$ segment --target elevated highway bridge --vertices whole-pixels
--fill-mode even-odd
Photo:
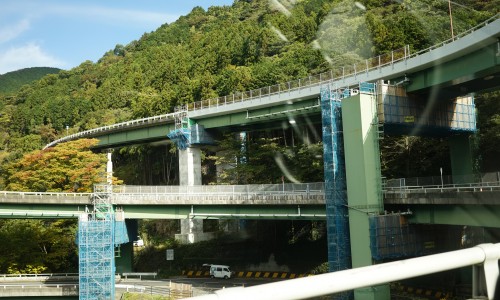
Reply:
[[[326,220],[324,183],[309,183],[295,184],[248,185],[180,186],[114,186],[110,201],[117,209],[123,211],[126,219],[270,219]],[[393,185],[404,181],[404,179],[392,180],[392,186],[386,186],[383,191],[385,207],[408,213],[410,222],[422,224],[441,224],[479,226],[500,228],[498,217],[500,213],[500,181],[475,182],[460,184],[437,184],[422,186]],[[16,192],[0,191],[0,200],[3,204],[0,209],[0,218],[77,218],[83,213],[92,210],[92,193],[54,193]]]
[[[319,103],[321,88],[327,85],[336,88],[357,88],[360,82],[375,82],[382,80],[405,86],[407,92],[422,97],[422,102],[444,102],[451,98],[483,90],[496,89],[500,84],[500,20],[498,15],[484,23],[450,39],[427,49],[414,53],[407,47],[339,69],[276,85],[188,104],[184,107],[179,107],[177,112],[118,123],[68,135],[50,143],[45,147],[50,147],[59,143],[80,138],[99,138],[99,149],[119,147],[126,145],[167,140],[167,135],[176,128],[175,121],[182,114],[208,130],[235,128],[239,131],[265,127],[292,119],[296,122],[315,121],[320,122],[321,109]]]

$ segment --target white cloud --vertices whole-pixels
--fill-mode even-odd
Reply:
[[[148,24],[156,25],[174,21],[180,16],[178,15],[161,13],[157,12],[133,10],[127,9],[112,8],[101,6],[83,5],[51,5],[44,8],[40,13],[49,14],[53,14],[78,17],[89,18],[95,21],[116,22],[129,25],[138,24],[141,26]]]
[[[15,38],[30,28],[30,22],[26,19],[24,19],[16,23],[6,27],[0,28],[0,43],[4,43],[11,40]]]
[[[30,67],[54,67],[65,68],[66,63],[55,58],[47,54],[41,49],[39,45],[32,43],[23,46],[15,48],[11,48],[4,52],[0,52],[0,74],[4,74],[4,73]]]

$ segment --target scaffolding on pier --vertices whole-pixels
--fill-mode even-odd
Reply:
[[[196,124],[196,122],[191,119],[187,118],[187,111],[184,107],[179,108],[181,109],[176,110],[175,125],[175,129],[166,135],[175,143],[180,150],[185,150],[192,145],[209,144],[215,144],[214,140],[202,125]]]
[[[111,202],[111,186],[107,185],[101,190],[95,191],[93,195],[93,211],[81,214],[79,219],[78,234],[79,262],[79,300],[114,299],[115,291],[115,248],[121,244],[129,242],[123,211],[118,212],[114,212]]]
[[[390,213],[392,214],[369,215],[370,237],[370,247],[373,259],[380,261],[387,259],[398,259],[423,255],[423,249],[422,244],[418,239],[416,232],[408,223],[406,213]]]
[[[345,89],[341,91],[333,89],[329,85],[321,89],[322,128],[323,134],[325,192],[326,208],[328,251],[329,270],[332,272],[351,268],[351,258],[347,198],[346,175],[343,141],[342,122],[341,99],[357,92],[357,90]],[[350,296],[346,295],[342,298],[346,299]]]
[[[432,102],[407,94],[404,86],[391,84],[380,82],[378,85],[378,116],[380,121],[392,132],[399,134],[422,135],[448,135],[451,133],[472,133],[476,131],[476,112],[473,94],[450,99],[439,99],[439,101]]]

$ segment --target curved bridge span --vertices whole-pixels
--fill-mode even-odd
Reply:
[[[175,128],[175,118],[182,114],[207,128],[220,126],[248,124],[261,121],[263,117],[273,117],[272,114],[252,116],[247,111],[286,105],[308,99],[319,99],[321,87],[327,85],[337,88],[357,87],[360,82],[374,82],[380,80],[405,81],[407,75],[412,77],[406,90],[422,94],[431,86],[439,86],[449,94],[453,91],[471,90],[471,86],[480,82],[483,89],[485,83],[497,85],[498,80],[483,80],[483,78],[498,78],[500,72],[497,60],[493,57],[500,55],[500,46],[498,42],[500,35],[500,13],[485,22],[453,38],[416,53],[411,53],[408,47],[392,51],[391,53],[368,59],[361,63],[296,80],[254,90],[191,103],[176,112],[118,123],[72,134],[56,140],[46,145],[45,148],[64,142],[81,138],[100,138],[99,148],[115,147],[136,142],[143,142],[167,139],[167,134]],[[294,109],[292,113],[304,113],[319,112],[319,104],[311,102]],[[221,119],[231,114],[235,120],[230,124]],[[487,61],[482,61],[479,65],[476,61],[483,51]],[[470,61],[471,70],[463,67],[462,59]],[[441,76],[442,70],[452,69],[447,76]],[[126,142],[122,135],[129,131]],[[468,74],[456,72],[457,69]],[[437,73],[436,68],[442,68]],[[214,122],[214,118],[219,122]]]

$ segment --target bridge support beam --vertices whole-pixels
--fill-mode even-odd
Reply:
[[[189,147],[184,150],[179,150],[179,185],[184,186],[193,186],[202,184],[201,171],[201,148]],[[181,219],[181,233],[176,235],[176,239],[182,243],[192,243],[204,240],[210,239],[213,235],[208,235],[203,232],[203,220],[187,218],[189,219]]]
[[[202,184],[201,175],[201,149],[193,147],[189,147],[184,150],[179,150],[179,186],[189,186],[200,185]]]
[[[460,135],[456,135],[450,136],[449,141],[451,163],[453,183],[466,183],[471,182],[469,178],[465,178],[464,175],[469,175],[473,174],[473,159],[470,139],[470,135],[462,134]]]
[[[381,189],[380,156],[378,142],[378,126],[376,111],[376,98],[374,94],[362,93],[342,100],[342,112],[347,189],[352,266],[354,268],[372,265],[372,257],[370,247],[369,214],[383,212],[383,205]],[[355,289],[354,294],[356,300],[375,299],[390,299],[390,293],[389,284],[379,286]]]

